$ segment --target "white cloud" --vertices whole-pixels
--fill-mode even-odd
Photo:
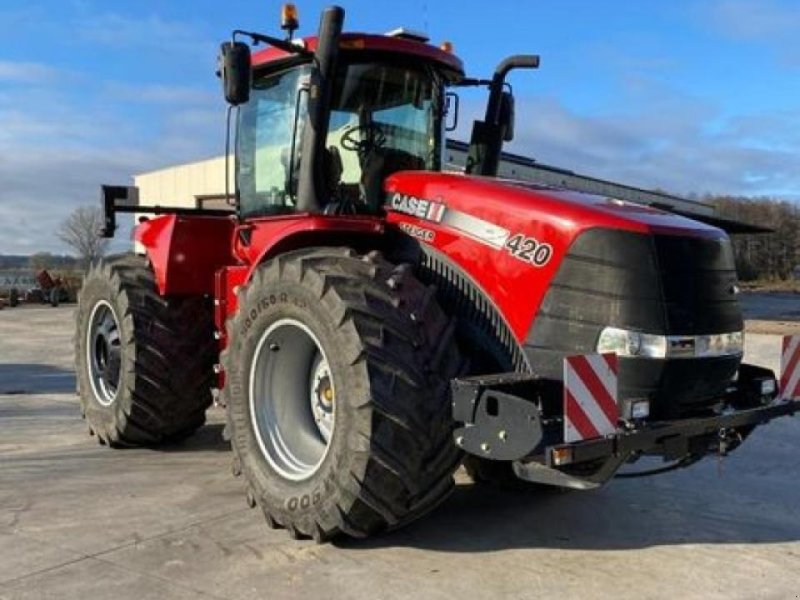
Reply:
[[[63,72],[51,66],[35,62],[31,62],[0,60],[0,81],[17,83],[36,84],[47,84],[59,79],[63,76]]]
[[[779,61],[788,66],[800,67],[800,46],[797,42],[797,33],[800,28],[800,4],[794,0],[781,2],[774,0],[712,0],[702,6],[701,18],[724,36],[737,40],[760,43],[770,48],[775,54]]]
[[[768,40],[778,36],[795,35],[800,26],[800,7],[795,3],[782,3],[771,0],[716,0],[708,5],[708,13],[714,25],[732,37],[756,40]]]
[[[714,107],[643,81],[631,81],[630,90],[646,99],[647,109],[588,116],[567,108],[558,98],[517,98],[517,138],[508,150],[530,155],[542,162],[625,183],[681,193],[771,194],[800,200],[800,172],[796,167],[800,149],[800,113],[735,115],[725,118]],[[62,253],[65,249],[53,234],[60,221],[77,205],[98,203],[100,183],[130,183],[132,174],[222,153],[224,105],[216,98],[177,110],[170,104],[156,106],[156,120],[149,123],[147,135],[141,136],[140,121],[129,121],[124,107],[114,109],[102,96],[88,104],[43,91],[28,94],[21,103],[0,106],[0,219],[5,233],[0,239],[0,253],[29,253],[44,250]],[[469,121],[484,107],[476,102],[462,102],[460,139],[469,137]],[[183,92],[164,95],[178,101]],[[716,122],[713,131],[709,131],[708,122]]]
[[[83,41],[121,48],[144,48],[161,52],[166,56],[176,52],[189,53],[198,53],[202,56],[215,47],[214,41],[201,26],[195,23],[180,21],[170,21],[157,15],[135,16],[112,13],[98,14],[88,13],[74,22],[74,34]]]
[[[21,88],[18,92],[0,100],[0,219],[4,232],[0,239],[0,253],[31,253],[39,251],[63,252],[67,250],[54,234],[59,224],[76,206],[99,203],[99,186],[104,183],[130,184],[134,174],[171,164],[207,157],[221,152],[224,109],[220,99],[207,94],[188,107],[158,104],[152,105],[151,101],[178,101],[185,90],[177,94],[165,87],[144,85],[145,97],[130,96],[135,109],[147,111],[134,118],[128,114],[132,108],[130,103],[109,102],[106,94],[91,93],[75,98],[59,90],[58,86]],[[125,245],[124,231],[116,246]]]
[[[119,81],[98,82],[93,78],[83,78],[80,94],[68,95],[60,85],[66,73],[44,63],[0,61],[0,82],[11,83],[0,94],[0,219],[5,233],[0,239],[0,252],[65,251],[53,234],[59,222],[77,205],[97,203],[100,183],[130,183],[132,174],[222,153],[224,106],[211,75],[215,43],[201,25],[169,21],[157,16],[133,17],[110,13],[98,16],[88,13],[59,24],[40,19],[51,32],[74,29],[74,43],[102,44],[126,59],[145,51],[186,66],[208,58],[208,87],[124,81],[124,74],[114,75]],[[655,69],[668,74],[678,67],[670,60],[662,60],[655,51],[644,56],[611,55],[627,106],[638,107],[589,115],[574,110],[556,97],[517,98],[517,139],[509,150],[530,155],[543,162],[626,183],[684,193],[774,194],[800,200],[800,170],[796,169],[800,148],[800,113],[726,115],[717,107],[654,82],[646,77]],[[800,29],[791,11],[773,1],[715,0],[707,4],[706,21],[729,36],[767,44],[789,57],[785,21]],[[462,140],[469,136],[469,119],[479,112],[477,104],[462,101]],[[178,68],[166,68],[162,74],[180,72]]]
[[[4,230],[0,240],[0,253],[62,252],[67,250],[54,234],[58,225],[76,206],[99,203],[99,186],[103,183],[129,184],[134,174],[169,165],[220,154],[223,147],[224,105],[213,75],[216,40],[212,26],[196,21],[173,21],[154,14],[123,14],[110,6],[98,15],[96,3],[73,2],[66,14],[58,19],[40,7],[0,8],[0,21],[8,48],[37,36],[55,41],[56,51],[90,48],[103,54],[104,65],[85,77],[41,62],[15,61],[0,53],[0,222]],[[207,72],[207,87],[194,87],[154,81],[128,79],[129,72],[114,71],[113,81],[101,81],[102,73],[109,73],[118,59],[121,65],[133,59],[160,66],[154,77],[195,77],[201,70]]]
[[[772,115],[752,115],[724,118],[707,107],[686,102],[681,110],[664,111],[656,107],[646,112],[587,117],[570,110],[555,99],[519,101],[517,114],[531,113],[532,118],[521,120],[512,150],[534,156],[537,160],[587,174],[648,188],[658,188],[680,194],[776,195],[783,198],[800,200],[800,172],[795,168],[800,154],[800,131],[787,135],[787,122]],[[718,120],[714,133],[709,133],[707,125],[710,120]],[[784,140],[784,145],[775,144],[775,140]]]
[[[110,100],[115,101],[133,102],[172,105],[176,107],[185,106],[207,105],[214,102],[221,102],[221,93],[214,94],[207,88],[201,88],[179,85],[155,84],[138,84],[123,82],[109,82],[105,85],[104,92]]]
[[[560,98],[551,96],[518,96],[516,106],[516,134],[514,142],[505,146],[508,151],[529,156],[543,163],[618,182],[685,195],[719,194],[765,196],[800,201],[800,171],[797,167],[800,150],[800,110],[767,113],[757,112],[730,114],[706,100],[678,92],[663,84],[640,77],[626,77],[618,88],[624,109],[611,106],[602,114],[587,114],[566,105]],[[472,119],[483,114],[485,96],[462,97],[459,129],[454,137],[468,141]]]

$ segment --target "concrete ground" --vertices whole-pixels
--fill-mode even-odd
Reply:
[[[79,415],[71,364],[72,308],[0,310],[0,598],[108,599],[221,598],[602,598],[800,598],[800,419],[784,418],[759,429],[743,447],[724,461],[708,460],[689,469],[646,479],[618,480],[596,492],[518,494],[477,488],[462,474],[455,494],[433,514],[409,528],[367,541],[342,541],[325,545],[290,540],[284,531],[269,531],[256,511],[246,508],[241,481],[230,476],[230,452],[221,439],[221,414],[212,408],[209,424],[184,445],[164,450],[112,450],[97,445]],[[774,367],[778,357],[777,336],[749,335],[748,359]]]

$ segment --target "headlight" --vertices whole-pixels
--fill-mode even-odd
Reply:
[[[657,358],[666,358],[667,340],[665,336],[654,335],[612,327],[607,327],[601,332],[596,349],[600,353],[615,353],[621,356],[637,356]]]
[[[620,356],[630,356],[654,358],[691,358],[740,355],[743,351],[744,336],[742,331],[728,333],[694,336],[666,336],[644,333],[613,327],[606,327],[600,334],[597,345],[597,353],[615,353]]]

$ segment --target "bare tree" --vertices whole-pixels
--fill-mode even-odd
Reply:
[[[77,208],[62,222],[57,231],[57,236],[65,243],[77,252],[82,263],[85,268],[105,254],[109,243],[108,239],[101,237],[100,232],[104,224],[102,213],[99,208],[82,206]]]
[[[765,198],[710,197],[705,199],[713,202],[721,216],[764,226],[773,229],[772,233],[755,235],[741,234],[732,236],[735,256],[740,279],[744,280],[759,279],[786,279],[792,276],[794,270],[800,259],[800,208],[788,202]]]
[[[29,261],[30,267],[35,271],[48,270],[53,268],[54,262],[54,256],[48,252],[39,252],[30,256]]]

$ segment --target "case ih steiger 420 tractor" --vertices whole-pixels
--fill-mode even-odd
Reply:
[[[773,372],[742,363],[743,325],[731,246],[724,230],[650,207],[495,177],[502,144],[513,136],[513,99],[504,80],[510,69],[537,67],[535,55],[504,59],[490,80],[467,79],[457,56],[402,30],[392,35],[342,34],[343,9],[325,9],[317,37],[292,40],[296,22],[289,9],[284,18],[287,40],[238,30],[222,47],[219,73],[236,121],[234,213],[137,205],[133,188],[104,186],[107,235],[113,235],[117,211],[144,213],[134,233],[145,254],[117,256],[94,265],[84,282],[77,315],[76,355],[82,409],[92,431],[108,446],[156,445],[185,438],[202,425],[215,393],[226,408],[234,472],[245,480],[249,505],[261,507],[269,526],[286,528],[294,537],[364,536],[406,524],[437,506],[453,488],[452,474],[463,462],[476,482],[588,489],[606,483],[623,465],[648,456],[663,457],[659,470],[686,466],[705,456],[732,451],[759,424],[796,411],[800,404],[779,393]],[[445,124],[457,107],[452,90],[466,84],[488,87],[486,117],[474,124],[466,174],[441,171]],[[243,38],[268,46],[253,55]]]

